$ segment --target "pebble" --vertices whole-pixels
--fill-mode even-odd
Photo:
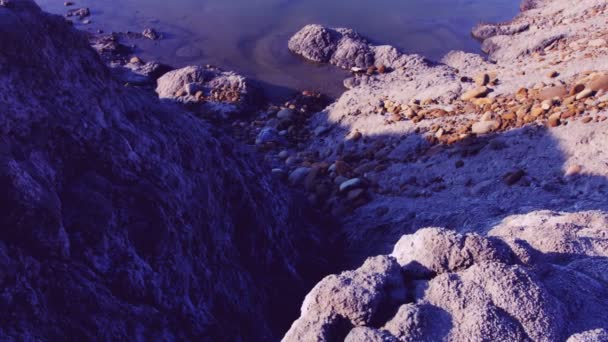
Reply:
[[[558,113],[551,115],[548,119],[548,126],[551,127],[556,127],[560,125],[561,121],[561,114],[559,113]]]
[[[311,170],[311,168],[307,167],[300,167],[291,172],[288,178],[290,184],[293,185],[297,185],[302,183]]]
[[[314,134],[317,136],[323,135],[323,134],[327,133],[330,129],[330,127],[323,125],[318,127],[314,130]]]
[[[489,88],[484,86],[482,86],[465,92],[461,97],[462,101],[467,101],[472,100],[472,99],[486,96],[489,92]]]
[[[289,156],[289,152],[286,150],[284,150],[282,151],[278,154],[278,157],[281,159],[287,159]]]
[[[486,86],[490,81],[490,77],[487,73],[484,73],[477,75],[474,80],[477,86],[481,86],[479,87]]]
[[[295,113],[294,110],[286,108],[279,111],[276,116],[280,119],[291,119],[293,118]]]
[[[511,186],[515,184],[521,180],[526,173],[522,170],[521,169],[519,170],[515,170],[517,171],[507,173],[503,178],[504,182],[508,185]]]
[[[585,88],[585,89],[576,95],[576,100],[579,100],[584,99],[590,97],[594,94],[594,90],[587,88]]]
[[[486,134],[491,132],[499,128],[500,127],[500,123],[498,121],[494,120],[489,120],[491,121],[480,121],[473,124],[471,129],[473,134]]]
[[[539,92],[538,98],[541,100],[547,100],[551,99],[556,98],[556,97],[561,98],[565,97],[568,93],[566,87],[564,86],[555,86],[553,87],[549,87],[545,88]]]
[[[582,166],[577,164],[573,164],[575,165],[570,165],[566,171],[565,175],[568,176],[573,176],[581,173],[582,171]]]
[[[552,71],[548,73],[547,76],[547,77],[551,78],[555,78],[559,76],[559,73],[556,71]]]
[[[363,180],[360,178],[353,178],[341,183],[339,188],[340,192],[344,192],[349,191],[353,189],[359,188],[363,186]]]
[[[152,28],[147,28],[142,31],[142,36],[148,39],[152,40],[156,40],[160,39],[160,36],[157,31]]]
[[[276,129],[271,127],[264,127],[260,132],[257,137],[255,141],[256,145],[259,145],[271,142],[277,142],[281,139]]]
[[[589,81],[588,88],[594,91],[599,91],[601,90],[608,91],[608,75],[602,75],[598,77],[597,77],[590,82]]]

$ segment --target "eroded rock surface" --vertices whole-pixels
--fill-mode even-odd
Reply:
[[[86,38],[60,17],[43,14],[33,1],[21,0],[0,7],[0,202],[0,340],[275,340],[287,326],[290,307],[296,308],[305,291],[299,274],[302,258],[293,247],[297,240],[314,250],[316,235],[308,230],[301,211],[282,188],[260,168],[252,153],[177,106],[162,106],[154,95],[126,86],[114,79]]]
[[[330,276],[316,287],[307,298],[326,298],[325,303],[334,303],[323,307],[304,305],[300,319],[296,321],[285,337],[284,341],[308,341],[307,336],[329,336],[333,333],[348,335],[347,340],[357,341],[480,340],[539,341],[574,340],[600,340],[608,326],[608,313],[604,309],[608,303],[608,283],[603,275],[608,261],[608,248],[603,245],[608,229],[604,221],[608,216],[602,213],[572,214],[549,212],[535,212],[505,221],[493,230],[488,238],[473,234],[461,235],[445,229],[433,228],[420,230],[413,234],[404,236],[396,246],[393,255],[400,266],[400,273],[391,268],[380,274],[378,268],[370,269],[369,265],[381,260],[377,257],[369,259],[360,269],[343,273],[340,277],[348,276],[348,288],[363,288],[370,285],[369,279],[395,278],[390,288],[404,288],[408,292],[406,297],[387,296],[388,292],[384,287],[385,300],[380,306],[355,291],[339,291],[324,284],[337,276]],[[324,321],[322,325],[309,324],[319,317],[346,317],[341,313],[357,307],[357,312],[389,312],[393,315],[376,317],[372,320],[346,320]],[[569,254],[563,247],[563,235],[568,233],[568,243],[579,247],[575,253]],[[560,224],[561,220],[581,223],[568,226]],[[529,222],[525,231],[520,228],[522,220]],[[545,248],[539,250],[532,245],[536,241]],[[533,258],[519,258],[515,256],[533,255]],[[305,336],[298,331],[307,331]]]

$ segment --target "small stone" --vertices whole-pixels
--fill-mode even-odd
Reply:
[[[532,108],[530,113],[534,118],[538,117],[544,113],[546,111],[541,107],[537,107],[539,106]]]
[[[490,76],[486,73],[482,73],[478,75],[477,75],[474,80],[477,86],[482,87],[482,86],[486,86],[490,81]]]
[[[601,90],[608,91],[608,75],[602,75],[595,78],[588,84],[588,88],[594,91],[599,91]]]
[[[478,87],[474,89],[468,91],[464,93],[461,97],[462,101],[467,101],[471,100],[475,98],[484,97],[490,92],[489,88],[482,86],[483,87]]]
[[[141,59],[139,57],[135,56],[134,56],[130,58],[130,63],[133,64],[139,64],[143,63]]]
[[[457,162],[456,160],[455,166],[456,168],[460,168],[464,167],[465,164],[463,160],[458,160]]]
[[[318,127],[314,130],[314,134],[317,136],[320,136],[326,133],[330,130],[330,127],[323,125]]]
[[[278,157],[281,159],[287,159],[289,156],[289,151],[285,150],[284,150],[282,151],[278,154]]]
[[[483,121],[477,122],[471,126],[472,133],[480,135],[489,133],[499,128],[500,127],[500,123],[498,121],[494,120],[489,120],[491,121]]]
[[[378,73],[382,74],[386,73],[386,67],[383,65],[379,65],[377,68]]]
[[[559,113],[558,113],[551,115],[548,119],[548,126],[551,127],[556,127],[560,125],[561,121],[561,114]]]
[[[351,139],[353,141],[357,141],[361,139],[363,135],[362,134],[360,131],[355,131],[352,136]]]
[[[277,142],[281,139],[276,129],[271,127],[264,127],[260,132],[257,137],[255,141],[256,145],[267,144],[265,143],[273,142]]]
[[[588,116],[584,118],[583,117],[582,122],[586,124],[592,121],[593,119],[592,117]]]
[[[556,71],[552,71],[548,73],[547,76],[547,77],[552,78],[558,77],[559,75],[560,74]]]
[[[543,89],[539,92],[538,99],[543,100],[547,100],[551,99],[556,98],[556,97],[561,98],[565,97],[568,93],[566,87],[562,86],[556,86],[554,87],[548,87]]]
[[[348,192],[346,197],[348,201],[352,201],[357,199],[361,197],[365,194],[365,190],[363,189],[355,189]]]
[[[570,90],[569,95],[572,96],[573,96],[581,92],[585,89],[585,85],[581,84],[577,84]]]
[[[288,178],[290,184],[293,185],[298,185],[302,183],[311,170],[311,168],[307,167],[300,167],[291,172]]]
[[[576,95],[576,100],[579,100],[591,97],[592,96],[595,94],[595,91],[591,89],[587,88],[585,88],[585,89]]]
[[[547,100],[546,100],[541,103],[541,108],[545,111],[546,111],[550,110],[553,106],[554,105],[554,101],[551,99]]]
[[[295,113],[294,114],[294,110],[286,108],[279,111],[276,116],[280,119],[292,119]]]
[[[147,28],[142,31],[142,36],[145,38],[152,40],[157,40],[161,38],[157,31],[152,28]]]
[[[526,173],[522,170],[521,169],[516,171],[507,173],[503,178],[504,182],[509,186],[511,186],[515,184],[521,180]]]
[[[339,188],[340,192],[344,192],[359,188],[363,186],[363,180],[360,178],[354,178],[341,183]]]
[[[581,173],[582,171],[582,166],[577,164],[573,164],[575,165],[570,165],[566,171],[565,175],[568,176],[573,176]]]

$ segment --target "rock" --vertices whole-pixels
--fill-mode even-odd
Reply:
[[[602,75],[595,78],[590,82],[588,83],[587,88],[588,88],[596,92],[601,90],[606,91],[608,91],[608,74],[604,75]]]
[[[542,115],[545,111],[546,110],[542,107],[542,103],[541,106],[536,106],[531,109],[530,113],[532,116],[532,117],[536,118]]]
[[[579,93],[583,91],[585,89],[585,85],[581,84],[575,84],[577,85],[573,86],[569,93],[570,96],[574,96]]]
[[[595,94],[595,91],[589,88],[586,88],[580,92],[576,95],[576,100],[580,100],[591,97],[592,96]]]
[[[478,87],[474,89],[472,89],[464,93],[461,97],[462,101],[467,101],[471,100],[475,98],[484,97],[490,92],[489,88],[482,86],[483,87]]]
[[[343,340],[348,333],[348,324],[354,327],[369,325],[376,317],[380,308],[394,300],[404,300],[406,293],[399,265],[393,258],[384,256],[370,258],[357,270],[344,272],[339,275],[332,275],[325,278],[315,286],[306,297],[302,306],[300,318],[294,322],[282,341],[286,342],[297,341],[326,341]],[[356,331],[354,334],[361,336]],[[351,335],[350,339],[356,337]]]
[[[548,119],[548,126],[551,127],[556,127],[560,125],[561,121],[561,113],[555,113],[557,114],[552,114]]]
[[[152,28],[147,28],[142,31],[142,36],[145,38],[152,40],[158,40],[162,37],[161,36],[157,31]]]
[[[552,71],[548,73],[547,76],[549,78],[555,78],[559,76],[559,73],[556,71]]]
[[[10,9],[0,6],[0,64],[11,68],[0,72],[0,94],[0,109],[0,155],[0,203],[3,211],[0,220],[0,341],[178,340],[191,341],[218,340],[278,340],[298,310],[299,300],[311,286],[310,280],[328,272],[305,276],[311,270],[322,266],[318,230],[307,221],[303,202],[293,198],[249,149],[183,108],[163,103],[149,91],[123,86],[89,44],[86,33],[74,29],[63,17],[43,13],[32,0],[12,1]],[[314,253],[293,248],[306,244]]]
[[[606,40],[602,38],[600,38],[591,40],[588,42],[588,46],[593,47],[603,47],[607,45],[607,41]]]
[[[395,246],[391,255],[396,259],[408,276],[416,278],[425,277],[431,274],[441,274],[468,268],[476,263],[492,261],[510,263],[512,257],[509,249],[504,247],[476,234],[459,235],[455,232],[440,228],[424,228],[411,235],[403,235]]]
[[[311,170],[311,168],[307,167],[299,167],[290,173],[288,179],[290,184],[295,186],[301,184],[304,180]]]
[[[581,173],[582,171],[582,166],[579,164],[573,164],[568,167],[566,171],[565,176],[569,177],[577,175]]]
[[[277,113],[277,118],[282,119],[293,119],[295,114],[294,110],[286,108],[281,110]]]
[[[547,99],[549,100],[544,100],[541,104],[541,108],[545,111],[546,111],[550,110],[553,106],[555,102],[551,99]]]
[[[499,122],[494,120],[489,120],[491,121],[480,121],[473,124],[471,128],[472,133],[481,135],[482,134],[486,134],[492,132],[500,127],[500,123]]]
[[[340,184],[340,192],[345,192],[349,191],[353,189],[359,188],[364,186],[364,181],[360,178],[353,178]]]
[[[67,16],[70,17],[75,16],[81,18],[79,19],[83,19],[86,17],[90,16],[91,13],[90,12],[89,8],[80,8],[76,9],[72,9],[67,12]]]
[[[315,128],[314,133],[316,136],[320,136],[323,135],[331,130],[331,127],[324,125],[322,125]]]
[[[399,342],[396,338],[386,331],[374,329],[366,327],[356,327],[350,331],[350,332],[344,340],[344,342]]]
[[[512,35],[523,32],[529,29],[530,24],[524,23],[519,24],[511,24],[501,25],[485,24],[481,24],[475,27],[472,31],[472,35],[477,39],[482,41],[495,36],[505,36]]]
[[[327,63],[330,59],[336,50],[339,42],[342,37],[340,33],[332,29],[325,28],[320,25],[307,25],[297,33],[289,40],[288,45],[289,49],[295,53],[300,55],[309,60],[320,63]]]
[[[503,177],[503,179],[506,185],[510,186],[514,185],[522,179],[526,174],[526,172],[520,169],[515,171],[507,173]]]
[[[591,330],[575,334],[569,337],[566,342],[608,342],[608,329],[594,329],[596,330]]]
[[[474,80],[477,86],[482,87],[482,86],[486,86],[490,81],[490,77],[487,73],[484,73],[477,75]]]
[[[552,87],[549,87],[542,89],[539,93],[538,97],[541,101],[554,99],[555,98],[563,98],[567,96],[568,92],[565,86],[556,86]]]
[[[272,142],[278,142],[282,141],[282,139],[279,135],[277,130],[275,128],[271,127],[264,127],[260,132],[256,138],[256,142],[255,140],[256,145],[261,145]]]
[[[233,113],[242,112],[254,109],[260,103],[261,93],[259,87],[244,77],[233,72],[222,71],[211,67],[189,66],[184,68],[168,72],[158,79],[157,84],[156,91],[161,99],[167,99],[176,100],[180,102],[189,103],[197,102],[200,100],[194,96],[195,92],[187,92],[188,96],[181,98],[176,98],[175,94],[181,90],[185,90],[186,86],[204,92],[207,103],[224,104],[231,105],[220,108],[227,113]],[[208,107],[212,109],[215,107]]]

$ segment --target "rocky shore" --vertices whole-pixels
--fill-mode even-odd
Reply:
[[[1,291],[0,338],[5,339],[103,339],[345,341],[494,340],[521,341],[608,341],[608,150],[608,5],[602,0],[525,0],[520,14],[509,23],[481,24],[472,30],[487,56],[453,51],[437,62],[404,53],[388,45],[374,45],[352,29],[307,25],[290,39],[288,49],[313,63],[327,63],[352,72],[344,84],[347,90],[335,101],[308,89],[282,104],[268,104],[255,81],[211,65],[177,69],[138,57],[124,39],[162,39],[162,33],[146,27],[141,33],[127,32],[84,34],[69,26],[68,20],[86,24],[91,11],[66,2],[67,18],[45,15],[29,0],[0,0],[0,65],[2,153],[0,180],[7,192],[0,199],[6,209],[0,237]]]

